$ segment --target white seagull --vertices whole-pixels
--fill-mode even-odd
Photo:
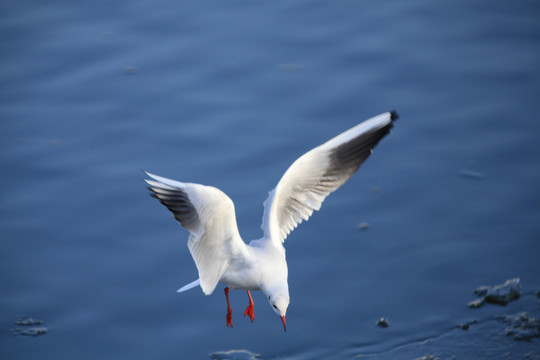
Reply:
[[[153,196],[169,209],[184,228],[190,232],[188,247],[198,269],[199,279],[181,288],[178,293],[200,285],[204,294],[211,295],[220,280],[227,285],[224,290],[227,302],[226,325],[232,327],[232,312],[228,296],[229,288],[247,290],[249,304],[244,313],[254,320],[254,305],[250,291],[261,290],[267,296],[274,311],[281,319],[286,332],[286,312],[289,304],[288,271],[283,242],[291,231],[304,220],[308,220],[314,210],[319,210],[324,199],[347,181],[366,159],[380,140],[388,134],[398,116],[396,111],[381,114],[359,124],[306,153],[295,161],[288,169],[264,202],[264,212],[261,226],[264,236],[247,244],[241,239],[237,226],[233,201],[224,193],[215,187],[176,181],[145,172],[151,179],[145,179]]]

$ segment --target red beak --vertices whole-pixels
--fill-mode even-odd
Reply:
[[[285,316],[282,316],[281,318],[284,328],[284,329],[286,333],[286,320]]]

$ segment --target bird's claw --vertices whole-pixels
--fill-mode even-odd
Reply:
[[[232,320],[232,310],[230,306],[229,295],[228,297],[229,292],[229,288],[227,287],[225,287],[224,292],[226,297],[227,305],[227,314],[226,319],[227,327],[233,327]]]
[[[229,327],[233,328],[232,319],[232,311],[229,307],[228,309],[226,318],[227,326],[228,327]]]
[[[252,323],[253,321],[255,316],[254,315],[254,303],[249,290],[247,290],[247,292],[249,300],[249,304],[244,313],[244,317],[247,315],[249,315]]]
[[[244,313],[244,317],[245,316],[249,315],[252,323],[253,321],[255,316],[254,315],[254,304],[252,303],[250,303],[246,309]]]

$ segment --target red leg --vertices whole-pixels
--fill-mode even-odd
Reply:
[[[249,304],[244,313],[244,316],[249,315],[252,323],[253,321],[255,316],[254,315],[254,303],[253,301],[249,290],[247,290],[247,292],[249,299]]]
[[[224,290],[227,302],[227,315],[226,317],[227,327],[233,327],[232,320],[232,310],[230,306],[229,298],[228,293],[229,295],[229,289],[227,286]]]

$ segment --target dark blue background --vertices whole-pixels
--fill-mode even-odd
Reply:
[[[466,309],[474,288],[519,276],[526,294],[540,289],[540,4],[536,1],[271,1],[5,1],[0,6],[0,289],[0,355],[12,359],[179,358],[204,359],[215,350],[247,349],[267,359],[344,358],[366,353],[377,359],[452,354],[483,357],[486,351],[526,353],[539,343],[512,343],[492,316],[507,311],[538,311],[538,303],[526,296],[506,308]],[[245,242],[261,236],[262,203],[288,166],[301,154],[363,120],[395,108],[402,117],[359,172],[286,240],[291,301],[286,335],[263,295],[255,292],[256,318],[253,324],[241,316],[248,300],[244,292],[232,292],[234,330],[225,327],[225,301],[221,285],[207,298],[198,288],[179,295],[174,290],[198,277],[186,245],[187,234],[146,191],[140,168],[179,180],[218,186],[235,201],[239,228]],[[42,319],[49,333],[35,338],[10,335],[16,319],[24,315]],[[467,333],[454,327],[476,318],[481,322]],[[374,324],[382,316],[389,318],[390,327],[382,330]],[[478,179],[460,175],[463,170],[478,172]],[[366,232],[357,229],[360,222],[370,223]]]

